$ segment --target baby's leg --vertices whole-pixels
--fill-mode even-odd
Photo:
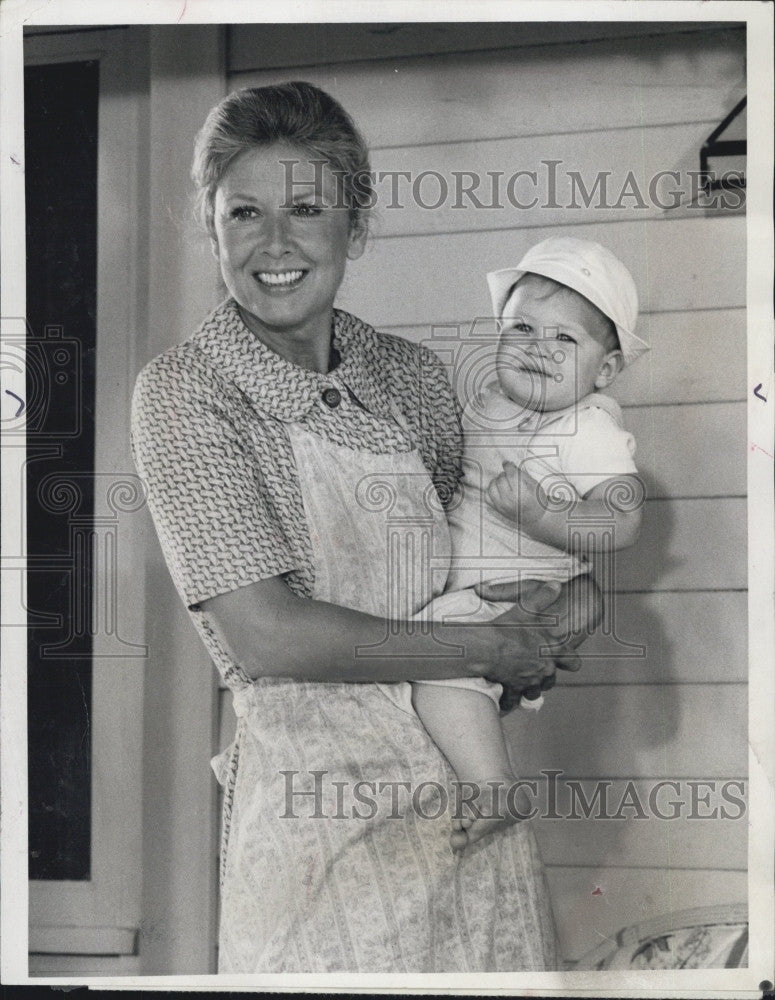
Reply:
[[[524,789],[514,787],[517,779],[511,766],[496,704],[488,695],[474,689],[436,684],[412,684],[413,705],[430,736],[449,762],[455,773],[459,783],[453,796],[453,827],[450,841],[453,851],[458,852],[505,823],[512,823],[528,815],[529,801]]]

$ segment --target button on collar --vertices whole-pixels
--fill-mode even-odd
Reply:
[[[339,405],[341,401],[341,394],[339,390],[333,387],[329,387],[322,392],[322,399],[326,405],[333,409]]]

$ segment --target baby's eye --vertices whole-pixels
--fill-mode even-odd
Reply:
[[[233,208],[230,213],[230,218],[231,218],[237,221],[245,221],[253,218],[257,215],[257,210],[250,206],[244,206],[240,205]]]

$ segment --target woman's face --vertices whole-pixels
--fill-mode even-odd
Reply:
[[[295,345],[329,345],[332,313],[334,298],[343,278],[346,260],[360,257],[366,237],[362,227],[353,227],[337,181],[328,166],[312,162],[307,153],[285,143],[243,152],[228,167],[216,191],[214,202],[215,247],[225,284],[241,308],[244,321],[257,336],[282,355],[295,360]]]

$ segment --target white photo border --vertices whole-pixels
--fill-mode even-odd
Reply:
[[[775,382],[773,375],[773,120],[772,7],[750,0],[691,2],[622,0],[543,3],[463,0],[439,7],[414,0],[287,2],[276,0],[258,5],[252,0],[149,0],[141,5],[131,0],[59,0],[42,4],[34,0],[3,0],[0,12],[0,193],[3,316],[25,316],[24,212],[23,148],[23,127],[21,115],[22,30],[25,25],[100,25],[138,23],[235,23],[255,21],[434,21],[431,13],[441,9],[445,20],[516,21],[608,20],[746,21],[749,83],[747,209],[749,659],[750,670],[749,735],[751,827],[749,853],[750,964],[748,969],[625,973],[558,972],[479,975],[296,975],[108,978],[28,977],[27,955],[26,702],[24,630],[4,629],[0,710],[2,726],[2,976],[4,983],[79,984],[117,989],[257,990],[333,992],[490,993],[519,994],[528,988],[547,996],[759,997],[762,980],[773,980],[775,931],[773,859],[775,840],[775,663],[773,485]],[[2,449],[3,550],[22,529],[18,484],[25,449]]]

